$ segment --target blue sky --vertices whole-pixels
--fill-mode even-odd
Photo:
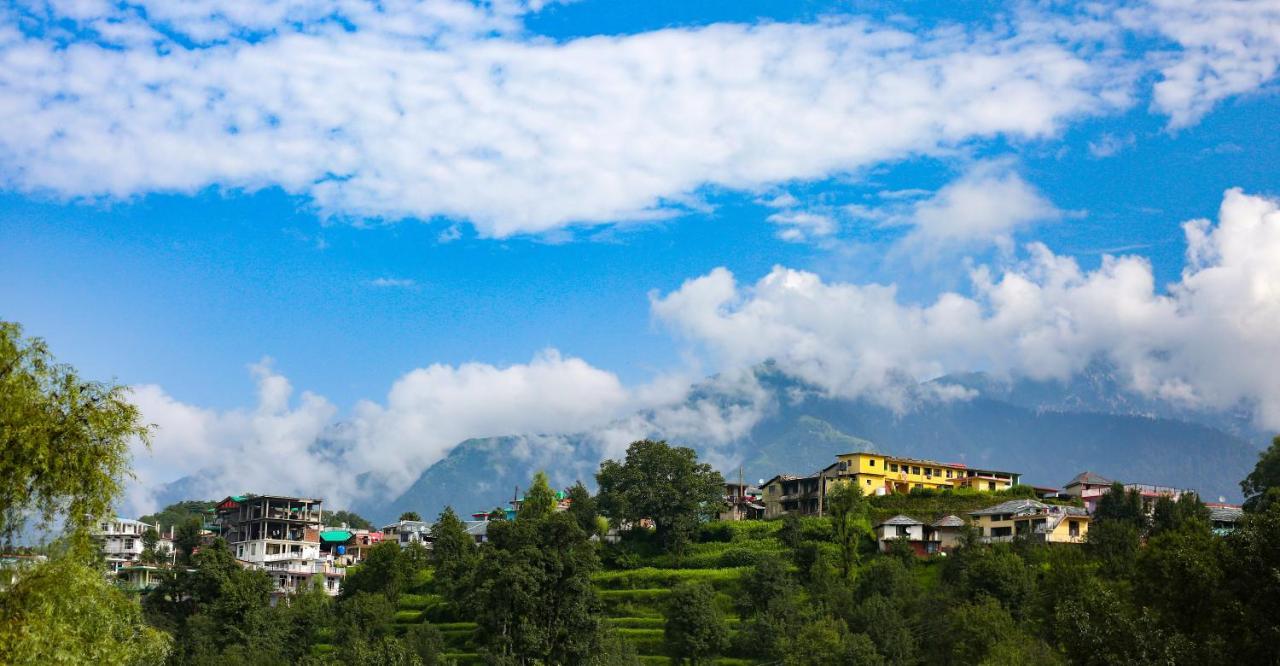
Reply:
[[[678,403],[691,380],[770,359],[835,393],[895,397],[884,379],[900,369],[919,379],[967,369],[1064,378],[1101,354],[1121,366],[1134,388],[1199,407],[1255,409],[1262,425],[1280,422],[1280,386],[1265,373],[1228,373],[1239,362],[1280,376],[1280,356],[1259,327],[1280,316],[1280,297],[1266,291],[1280,186],[1280,99],[1275,94],[1280,10],[1275,3],[1145,3],[1069,12],[1043,5],[823,2],[627,3],[390,3],[269,1],[241,16],[215,2],[10,3],[0,13],[0,105],[12,119],[0,136],[0,316],[18,321],[85,373],[148,388],[141,401],[162,430],[145,484],[218,467],[208,453],[231,440],[291,439],[296,450],[340,420],[368,429],[351,447],[398,455],[417,471],[467,436],[601,427],[637,408]],[[402,479],[366,451],[344,462]],[[1189,241],[1185,221],[1210,219],[1204,239]],[[1231,359],[1203,355],[1212,346],[1232,349]]]

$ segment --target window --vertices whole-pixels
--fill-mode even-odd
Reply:
[[[1080,534],[1079,523],[1078,521],[1068,521],[1069,535],[1071,537],[1079,537]]]
[[[869,466],[874,467],[876,466],[876,460],[874,459],[870,459],[869,462]]]
[[[934,474],[937,476],[941,476],[942,474],[942,470],[940,469],[934,469]]]
[[[988,490],[990,491],[994,491],[996,490],[995,483],[989,481],[987,485],[988,485]]]
[[[896,530],[897,536],[902,538],[909,537],[909,529],[907,526],[903,526],[899,525],[901,526],[896,526]]]
[[[915,475],[917,475],[921,474],[921,468],[917,466],[913,466],[911,469],[911,473]]]
[[[953,477],[953,470],[948,469],[947,471],[946,469],[946,478],[950,479],[951,478]]]
[[[899,471],[898,470],[898,465],[895,463],[890,463],[889,466],[890,471],[895,472]]]
[[[866,485],[870,486],[871,484],[872,483],[870,479],[867,479],[866,481]]]

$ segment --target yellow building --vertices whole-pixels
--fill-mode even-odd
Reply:
[[[1024,536],[1047,543],[1083,543],[1087,536],[1091,518],[1085,509],[1080,507],[1050,505],[1034,500],[1020,498],[970,513],[971,520],[985,541],[1010,541],[1016,536]]]
[[[833,482],[856,482],[866,496],[908,492],[916,488],[935,489],[967,487],[983,491],[1003,490],[1018,484],[1020,475],[1016,473],[979,469],[956,463],[947,463],[871,453],[860,452],[838,455],[836,463],[823,470],[824,486],[830,488]]]

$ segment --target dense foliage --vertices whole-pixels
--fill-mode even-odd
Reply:
[[[686,447],[673,447],[662,441],[641,440],[630,445],[622,462],[607,460],[601,464],[597,477],[600,490],[598,504],[600,512],[615,522],[636,525],[647,520],[652,521],[659,541],[668,551],[679,551],[688,541],[700,521],[719,512],[724,490],[724,479],[709,464],[697,462],[697,453]]]

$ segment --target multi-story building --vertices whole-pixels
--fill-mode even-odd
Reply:
[[[116,517],[117,518],[101,520],[92,534],[99,544],[110,572],[116,573],[123,567],[138,563],[144,550],[143,536],[148,529],[155,529],[155,526],[140,521]]]
[[[383,527],[381,531],[384,539],[394,540],[403,548],[412,543],[420,543],[430,548],[431,536],[430,532],[432,523],[421,521],[415,521],[401,520]]]
[[[1081,499],[1089,513],[1093,513],[1102,497],[1108,493],[1116,482],[1092,472],[1085,471],[1079,474],[1066,484],[1063,490],[1067,495]],[[1148,514],[1154,513],[1155,503],[1163,496],[1175,501],[1184,495],[1195,491],[1180,488],[1142,483],[1121,483],[1125,492],[1135,492],[1141,497],[1144,511]]]
[[[971,519],[985,541],[1010,541],[1016,536],[1022,536],[1048,543],[1083,543],[1086,539],[1091,519],[1085,508],[1071,506],[1051,505],[1029,499],[1012,500],[969,513]]]
[[[835,463],[823,470],[824,487],[829,491],[833,483],[855,482],[867,496],[909,492],[914,489],[938,489],[966,487],[982,491],[995,491],[1007,489],[1019,483],[1021,477],[1018,473],[977,468],[957,463],[949,463],[864,452],[840,454]]]
[[[229,496],[217,505],[215,524],[221,537],[227,541],[237,559],[256,564],[291,559],[315,559],[320,557],[321,500],[279,496],[255,495]]]
[[[215,523],[219,535],[226,540],[236,559],[269,572],[275,584],[275,597],[296,592],[319,576],[323,577],[321,584],[328,593],[337,595],[345,569],[335,562],[330,552],[321,552],[322,517],[321,500],[273,495],[240,495],[227,497],[217,505]]]
[[[751,486],[743,482],[726,482],[725,487],[725,503],[719,515],[719,519],[723,521],[732,521],[763,518],[765,513],[765,506],[763,502],[762,492],[759,488]]]
[[[821,506],[820,495],[821,482],[818,473],[805,476],[779,475],[770,479],[763,484],[763,502],[765,507],[764,518],[774,518],[791,513],[799,515],[818,515]]]

